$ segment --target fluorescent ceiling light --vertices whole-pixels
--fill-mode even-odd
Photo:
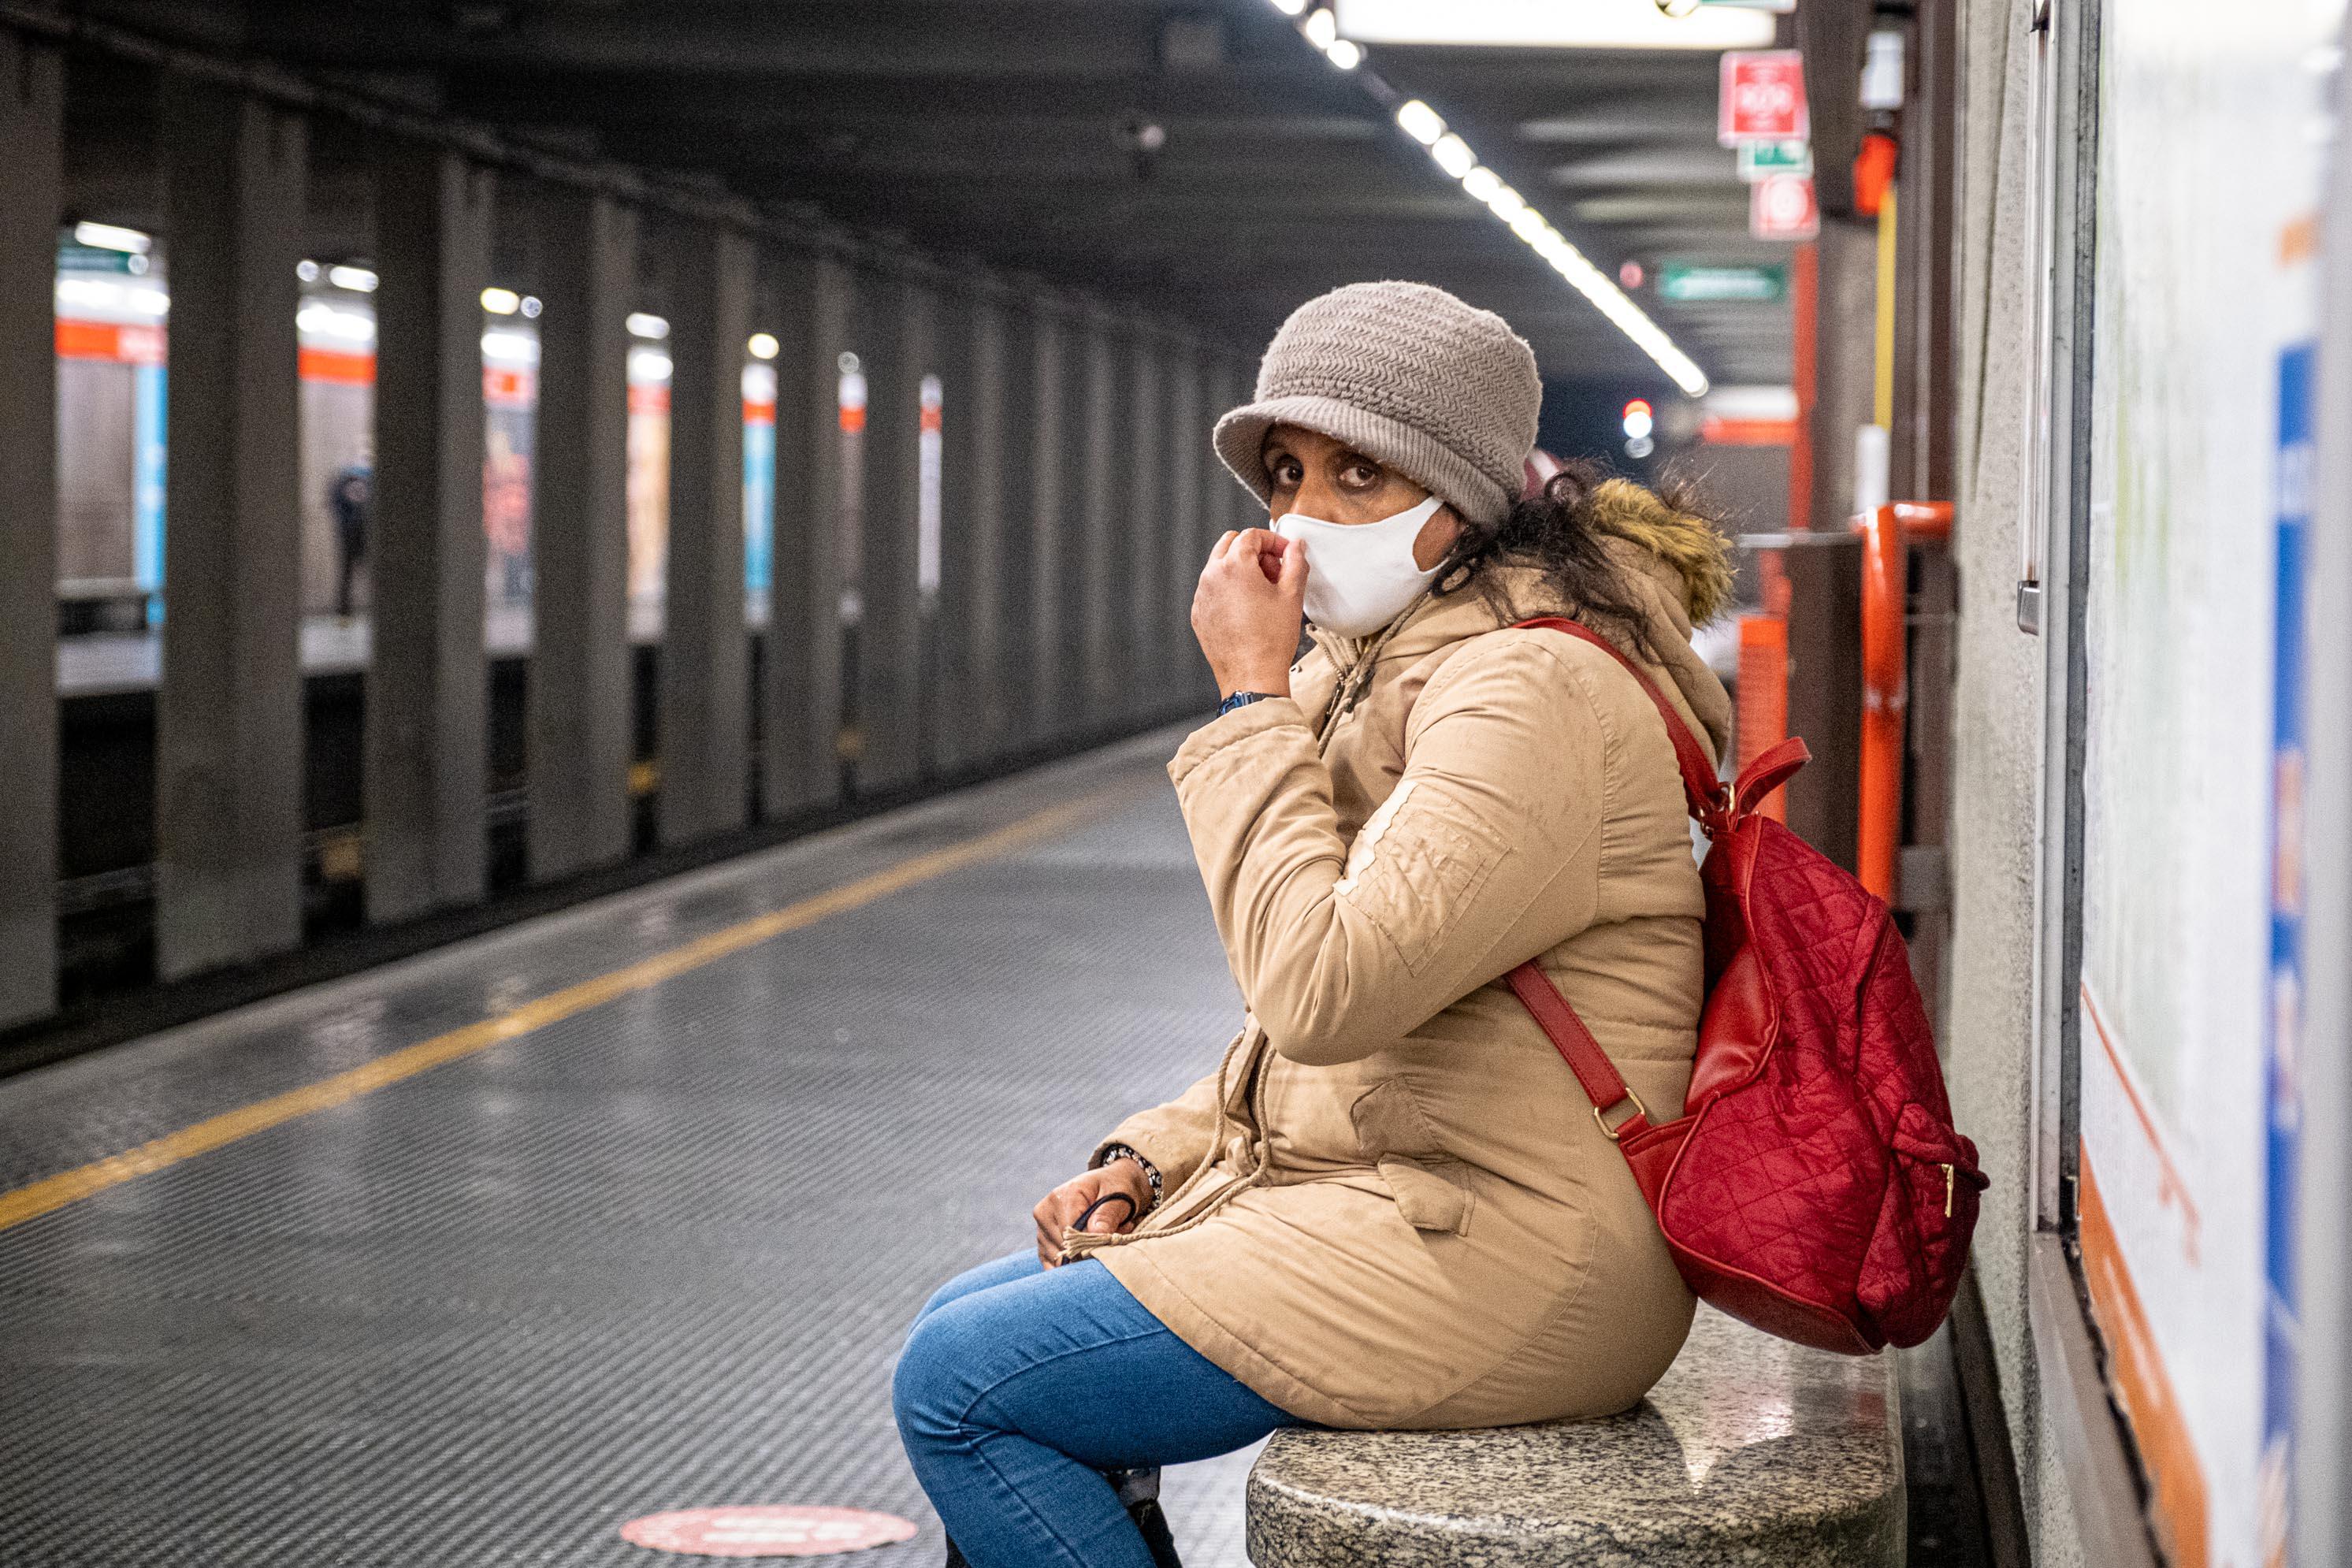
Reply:
[[[772,361],[778,357],[781,348],[778,337],[764,331],[752,334],[747,342],[747,350],[753,358],[763,361]]]
[[[1395,115],[1398,124],[1424,147],[1432,145],[1445,132],[1444,121],[1423,102],[1416,99],[1409,100],[1398,108]]]
[[[1654,0],[1336,0],[1339,33],[1360,43],[1468,45],[1522,47],[1572,47],[1716,50],[1769,47],[1775,39],[1775,19],[1770,12],[1717,5],[1705,5],[1688,17],[1669,17]]]
[[[1514,188],[1501,184],[1493,194],[1486,198],[1487,205],[1494,213],[1507,223],[1515,220],[1528,208],[1525,200]]]
[[[497,287],[489,287],[483,289],[480,296],[481,308],[489,314],[510,315],[518,313],[521,305],[520,296],[513,290]]]
[[[1307,0],[1271,0],[1277,10],[1287,16],[1295,17],[1302,14],[1306,9]]]
[[[376,335],[375,322],[371,317],[355,310],[339,309],[320,300],[314,300],[299,310],[296,320],[299,332],[305,335],[337,340],[356,345],[373,344]]]
[[[1490,202],[1502,184],[1500,178],[1491,170],[1478,165],[1463,176],[1462,184],[1465,194],[1483,204]]]
[[[1448,174],[1457,179],[1464,177],[1476,165],[1476,156],[1458,135],[1449,132],[1440,137],[1430,148],[1433,158]]]
[[[1716,388],[1706,396],[1705,413],[1726,419],[1769,421],[1796,419],[1801,410],[1793,387],[1774,385],[1734,385]]]
[[[634,312],[628,315],[625,323],[627,331],[634,336],[655,340],[665,340],[669,334],[669,325],[666,319],[646,312]]]
[[[1352,70],[1361,62],[1363,52],[1360,46],[1349,40],[1342,38],[1334,41],[1326,51],[1327,57],[1333,65],[1343,70]]]
[[[74,239],[79,245],[143,256],[150,252],[152,241],[147,234],[132,228],[101,223],[85,221],[77,223],[73,231]]]
[[[1328,8],[1316,10],[1307,16],[1303,26],[1305,36],[1319,49],[1328,48],[1339,37],[1338,22]]]
[[[536,335],[508,330],[487,331],[479,341],[483,356],[490,362],[526,366],[538,364],[541,347]]]
[[[349,265],[338,265],[329,268],[327,276],[331,286],[356,292],[374,292],[378,286],[378,278],[375,272],[365,268]]]
[[[656,350],[639,347],[627,355],[627,377],[633,383],[642,384],[665,382],[672,374],[673,365],[670,357]]]

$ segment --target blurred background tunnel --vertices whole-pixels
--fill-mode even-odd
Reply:
[[[987,0],[985,4],[9,5],[0,21],[11,55],[10,381],[31,400],[55,378],[54,458],[11,434],[27,498],[11,513],[12,676],[31,792],[12,822],[0,1024],[27,1020],[301,950],[380,956],[438,911],[479,910],[651,856],[643,872],[1190,712],[1207,689],[1184,622],[1189,581],[1208,542],[1251,514],[1205,448],[1207,424],[1246,395],[1257,350],[1294,304],[1339,282],[1392,275],[1437,283],[1504,314],[1535,348],[1548,383],[1542,446],[1639,474],[1694,474],[1734,528],[1770,535],[1811,505],[1791,357],[1822,270],[1803,213],[1786,239],[1752,233],[1756,172],[1717,140],[1721,51],[1794,43],[1794,17],[1763,6],[1667,17],[1646,0],[1610,0],[1564,17],[1500,0],[1449,18],[1389,0],[1341,6]],[[56,624],[55,835],[38,756],[49,618]],[[1830,268],[1868,279],[1869,246]]]

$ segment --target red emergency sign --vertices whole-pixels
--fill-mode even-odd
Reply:
[[[1811,176],[1777,174],[1751,185],[1750,234],[1756,239],[1801,241],[1814,239],[1819,234],[1819,212]]]
[[[1810,131],[1801,53],[1794,49],[1726,52],[1720,58],[1718,120],[1718,142],[1727,147],[1759,141],[1804,141]]]

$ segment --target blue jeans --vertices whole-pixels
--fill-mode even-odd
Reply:
[[[1195,1352],[1160,1323],[1097,1262],[1087,1259],[1045,1271],[1030,1250],[972,1269],[942,1287],[918,1316],[895,1373],[894,1408],[904,1445],[919,1480],[971,1568],[1150,1568],[1150,1552],[1103,1472],[1194,1461],[1241,1448],[1280,1427],[1301,1424]]]

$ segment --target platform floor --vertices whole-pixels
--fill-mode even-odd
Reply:
[[[620,1522],[647,1511],[719,1503],[812,1503],[881,1508],[921,1521],[916,1542],[839,1560],[878,1568],[940,1562],[941,1536],[898,1449],[887,1406],[887,1374],[908,1318],[938,1280],[1027,1241],[1029,1208],[1128,1108],[1171,1095],[1213,1064],[1238,1010],[1162,768],[1177,737],[1167,731],[1045,772],[980,789],[0,1084],[0,1562],[16,1568],[293,1564],[425,1568],[682,1563],[620,1542]],[[1243,1455],[1170,1474],[1170,1509],[1191,1568],[1240,1568]]]

